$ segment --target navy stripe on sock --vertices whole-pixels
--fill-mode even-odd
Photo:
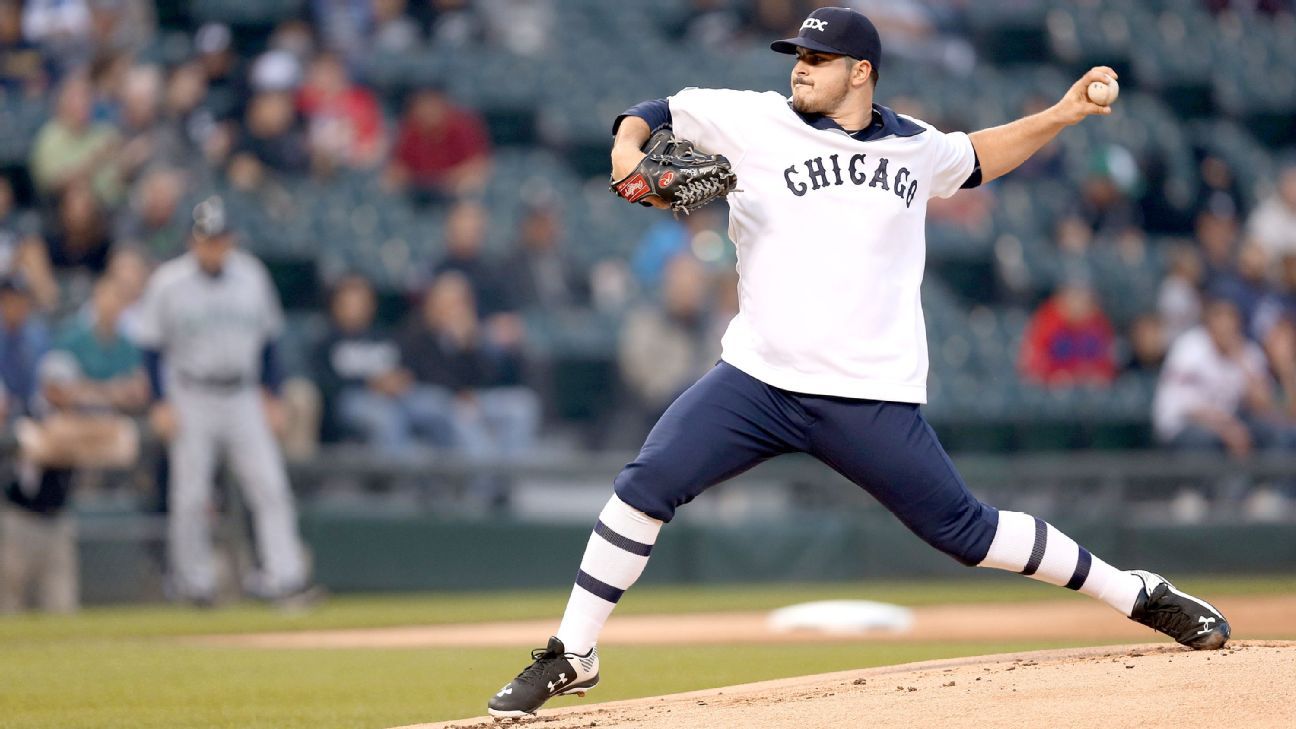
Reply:
[[[598,519],[593,531],[609,543],[623,550],[642,557],[648,557],[652,550],[653,545],[634,541],[614,531]]]
[[[1065,587],[1072,590],[1079,590],[1084,584],[1090,572],[1092,561],[1091,553],[1084,548],[1080,546],[1076,568],[1071,578]]]
[[[1035,519],[1035,535],[1033,548],[1029,559],[1025,567],[1020,573],[1024,575],[1033,575],[1038,569],[1041,563],[1045,553],[1047,545],[1047,524],[1042,520],[1036,517]]]
[[[617,603],[624,593],[624,590],[616,588],[593,577],[583,570],[578,570],[576,585],[596,596],[611,603]]]

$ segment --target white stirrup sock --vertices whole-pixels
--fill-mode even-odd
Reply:
[[[560,626],[556,634],[570,653],[584,654],[594,646],[604,625],[624,591],[634,584],[647,564],[649,555],[663,523],[629,506],[613,495],[601,512],[582,559],[579,572]]]
[[[1051,525],[1033,516],[1019,512],[1000,511],[998,527],[986,557],[978,566],[1017,572],[1047,583],[1065,587],[1099,599],[1126,616],[1130,614],[1144,582],[1130,572],[1118,570],[1096,557]]]

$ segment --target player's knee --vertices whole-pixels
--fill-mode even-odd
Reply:
[[[957,513],[942,522],[939,529],[935,531],[929,541],[932,545],[965,566],[975,566],[984,560],[994,536],[997,526],[997,512],[994,508],[973,500]]]
[[[671,521],[678,507],[691,499],[681,496],[671,485],[681,483],[681,476],[671,469],[637,461],[624,468],[614,481],[614,492],[620,500],[653,518],[666,522]]]

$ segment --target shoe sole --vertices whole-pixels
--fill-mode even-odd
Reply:
[[[537,707],[536,711],[531,711],[513,710],[509,711],[492,709],[488,708],[488,714],[497,720],[522,718],[535,716],[540,707]],[[597,680],[596,682],[585,686],[576,686],[553,695],[550,698],[569,695],[574,695],[578,697],[583,697],[591,690],[597,686]]]

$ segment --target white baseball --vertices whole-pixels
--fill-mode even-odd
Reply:
[[[1119,84],[1114,78],[1106,82],[1100,81],[1095,81],[1089,84],[1087,91],[1088,98],[1094,103],[1103,106],[1107,106],[1115,102],[1119,94]]]

